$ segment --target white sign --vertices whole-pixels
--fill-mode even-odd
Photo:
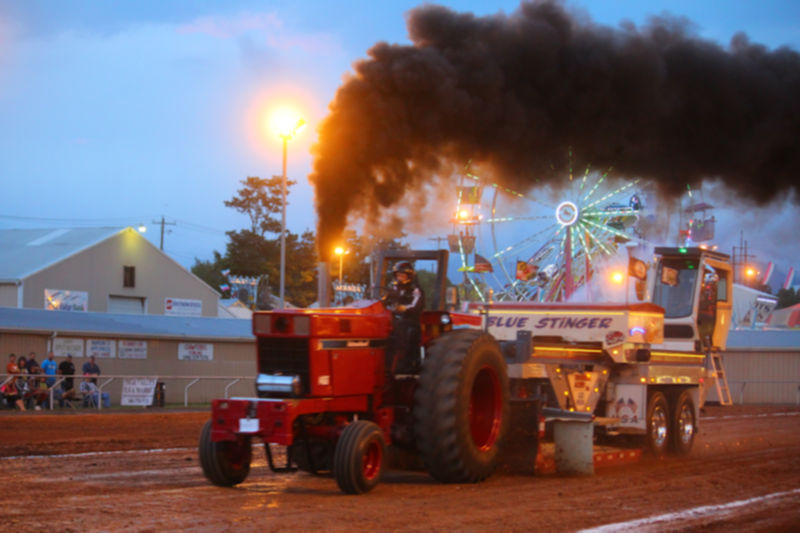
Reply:
[[[84,312],[88,311],[88,292],[82,291],[59,290],[53,289],[44,289],[44,309],[49,310],[74,311],[80,311]]]
[[[147,406],[152,405],[156,383],[156,378],[125,378],[123,381],[121,401],[121,406]]]
[[[131,340],[118,340],[118,358],[123,359],[147,359],[147,341]]]
[[[116,354],[116,346],[115,341],[104,339],[88,339],[86,342],[86,351],[87,357],[93,356],[97,358],[115,358]]]
[[[193,299],[169,298],[165,298],[164,309],[164,314],[172,316],[202,316],[202,301]]]
[[[178,350],[178,360],[194,360],[209,361],[213,360],[213,344],[207,343],[179,343]]]
[[[57,337],[52,341],[52,350],[55,356],[60,357],[64,357],[69,354],[75,357],[84,357],[84,343],[82,339]]]

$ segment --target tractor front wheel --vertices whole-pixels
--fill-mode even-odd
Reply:
[[[378,483],[382,474],[385,451],[385,444],[383,432],[377,424],[364,420],[359,420],[346,425],[335,447],[333,466],[333,473],[338,485],[343,492],[349,494],[361,494],[371,491]]]
[[[251,438],[239,436],[235,441],[228,441],[212,442],[211,437],[211,431],[212,423],[209,419],[204,426],[201,433],[198,449],[202,469],[207,479],[216,485],[229,487],[243,482],[249,473],[251,460]]]

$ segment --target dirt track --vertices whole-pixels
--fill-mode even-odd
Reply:
[[[523,475],[504,468],[486,482],[476,485],[440,485],[421,472],[389,471],[374,492],[363,496],[342,496],[331,478],[306,474],[276,475],[268,470],[263,453],[257,453],[249,479],[237,488],[225,489],[209,485],[199,468],[195,446],[207,412],[24,414],[5,411],[0,414],[0,470],[6,494],[0,503],[1,520],[7,531],[147,531],[180,530],[207,531],[364,530],[571,531],[674,513],[663,520],[628,524],[632,531],[797,531],[800,527],[800,409],[790,408],[709,407],[701,421],[701,432],[688,459],[646,460],[632,466],[604,468],[589,478]],[[687,513],[700,506],[723,506]]]

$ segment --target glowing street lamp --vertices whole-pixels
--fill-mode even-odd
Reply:
[[[345,250],[342,246],[337,246],[333,252],[339,257],[339,282],[340,288],[343,283],[343,256],[349,252],[349,250]]]
[[[288,141],[293,138],[305,127],[306,123],[303,119],[298,117],[293,111],[287,108],[281,108],[274,111],[271,115],[269,121],[272,129],[282,140],[282,174],[281,178],[282,194],[282,206],[280,252],[280,287],[279,292],[280,304],[280,308],[283,309],[285,305],[285,252],[287,188],[287,149]]]

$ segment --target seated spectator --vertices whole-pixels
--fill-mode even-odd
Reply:
[[[44,378],[39,376],[41,369],[37,369],[36,376],[29,379],[30,392],[33,402],[33,408],[38,411],[49,407],[50,392],[47,384]]]
[[[42,362],[41,367],[43,371],[46,376],[54,376],[46,378],[46,383],[48,387],[52,387],[55,382],[55,377],[57,373],[58,366],[54,359],[54,355],[53,352],[49,352],[48,357]]]
[[[101,374],[99,366],[95,363],[95,356],[92,355],[87,362],[83,364],[82,371],[83,374],[92,376],[91,382],[97,385],[97,379],[95,378]]]
[[[36,359],[36,353],[32,351],[29,354],[26,365],[26,369],[28,374],[37,374],[40,367],[38,362]]]
[[[17,388],[17,379],[12,377],[11,377],[2,384],[2,393],[9,407],[12,408],[16,407],[22,411],[26,410],[25,409],[22,398]],[[20,373],[15,354],[9,354],[9,360],[7,364],[6,373],[12,376]]]
[[[58,369],[58,374],[66,377],[61,383],[61,396],[59,400],[59,404],[62,408],[65,400],[70,400],[75,398],[74,378],[72,377],[75,373],[75,368],[71,354],[67,354],[66,359],[59,364]]]
[[[107,392],[102,392],[102,396],[100,396],[100,392],[96,384],[91,381],[89,374],[85,374],[83,382],[80,385],[80,391],[83,395],[83,403],[84,407],[89,406],[97,406],[100,398],[102,399],[102,406],[106,408],[110,407],[110,394]]]
[[[16,378],[15,385],[18,396],[27,410],[31,407],[31,399],[29,393],[30,391],[28,383],[27,370],[27,361],[24,356],[20,356],[17,360],[17,374],[20,376]]]

